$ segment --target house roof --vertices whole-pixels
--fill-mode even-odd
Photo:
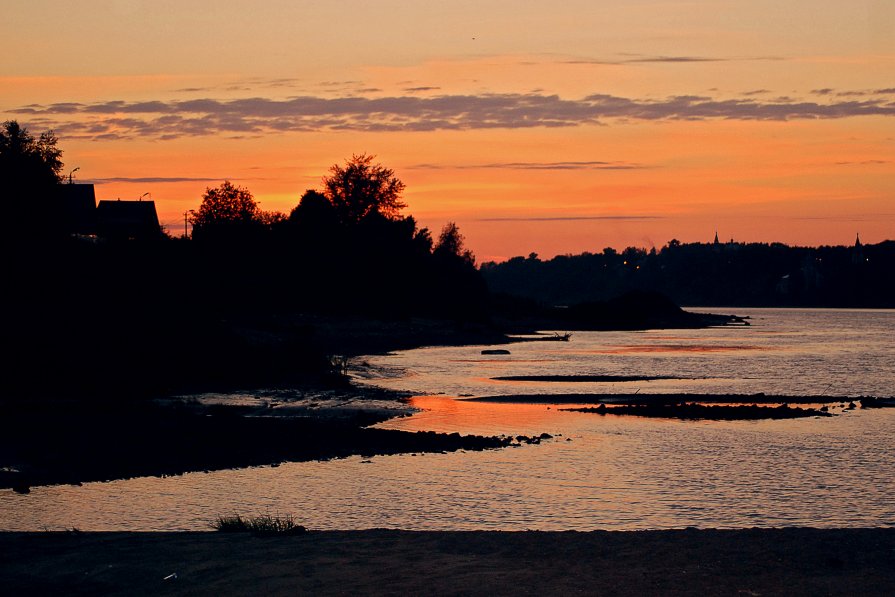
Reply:
[[[96,222],[96,201],[94,188],[93,184],[62,184],[55,187],[57,206],[65,227],[70,233],[91,234],[95,232]]]
[[[97,228],[99,236],[122,238],[149,238],[158,237],[160,233],[160,226],[154,201],[117,201],[104,200],[99,202],[96,210],[98,223]]]

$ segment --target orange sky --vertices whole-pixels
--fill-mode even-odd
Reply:
[[[78,166],[77,179],[96,182],[99,198],[134,199],[149,191],[171,233],[182,232],[182,211],[197,207],[204,188],[227,178],[252,190],[264,209],[290,210],[305,189],[316,187],[329,166],[356,153],[374,153],[407,183],[408,212],[432,229],[454,219],[480,261],[536,252],[543,256],[613,248],[662,246],[669,240],[706,241],[714,237],[813,245],[852,243],[857,232],[866,243],[895,237],[895,5],[890,0],[769,2],[633,0],[625,3],[460,1],[435,7],[395,0],[329,2],[271,0],[260,6],[249,2],[106,0],[72,4],[55,0],[35,0],[6,9],[7,33],[0,41],[0,119],[17,119],[35,133],[52,127],[59,134],[67,171]]]

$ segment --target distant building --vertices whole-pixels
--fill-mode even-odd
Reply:
[[[119,200],[106,200],[100,201],[96,209],[96,218],[97,222],[96,233],[101,238],[109,240],[155,240],[161,238],[161,229],[154,201],[123,201]]]
[[[97,220],[95,191],[93,184],[63,184],[56,185],[55,204],[55,212],[63,232],[67,234],[92,235],[96,233]]]
[[[44,212],[45,226],[59,234],[89,236],[105,240],[153,240],[161,238],[162,234],[154,201],[113,201],[103,200],[97,205],[93,184],[67,184],[56,185],[54,193],[51,197],[50,210]]]
[[[864,263],[866,259],[864,255],[864,250],[863,245],[860,240],[859,234],[856,234],[856,240],[851,252],[851,257],[852,263],[856,265]]]

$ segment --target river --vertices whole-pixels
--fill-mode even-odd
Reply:
[[[0,529],[14,530],[78,528],[84,530],[203,530],[217,515],[291,514],[308,527],[320,529],[402,528],[423,529],[552,530],[779,527],[882,527],[895,525],[895,409],[849,410],[834,406],[835,417],[772,421],[679,421],[565,412],[546,404],[501,404],[463,400],[468,397],[511,394],[713,392],[848,396],[895,395],[895,311],[725,309],[752,317],[750,327],[634,332],[575,332],[570,342],[522,342],[505,346],[511,355],[481,355],[482,346],[424,348],[358,360],[358,383],[408,390],[419,413],[381,424],[388,428],[487,434],[552,434],[553,440],[496,451],[352,458],[155,478],[35,488],[26,496],[0,490]],[[605,383],[494,381],[494,377],[523,375],[622,375],[667,376],[675,379]]]

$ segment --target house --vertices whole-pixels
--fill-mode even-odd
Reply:
[[[161,229],[154,201],[123,201],[119,199],[114,201],[108,200],[101,200],[96,209],[96,233],[98,237],[109,240],[155,240],[161,238]]]
[[[41,210],[40,217],[44,223],[43,229],[54,235],[59,234],[77,236],[87,236],[102,240],[155,240],[163,237],[154,201],[139,201],[104,200],[97,203],[93,184],[80,184],[68,183],[55,185],[47,201],[40,202]]]
[[[96,233],[97,220],[95,191],[93,184],[62,184],[55,186],[55,213],[63,232],[68,234],[91,235]]]

